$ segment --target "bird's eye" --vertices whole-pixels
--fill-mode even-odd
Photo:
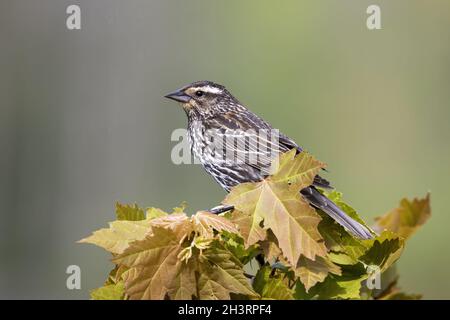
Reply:
[[[199,90],[195,92],[195,95],[198,97],[200,97],[204,95],[204,92]]]

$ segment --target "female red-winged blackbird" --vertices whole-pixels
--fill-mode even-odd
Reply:
[[[206,171],[227,191],[239,183],[260,181],[266,177],[270,171],[270,164],[279,152],[285,152],[295,148],[299,154],[303,150],[296,143],[242,105],[224,86],[208,81],[199,81],[185,86],[178,90],[165,96],[181,103],[188,118],[188,137],[192,152],[200,161]],[[311,205],[322,210],[355,236],[364,239],[369,239],[374,237],[367,228],[347,215],[334,203],[319,192],[316,188],[333,189],[328,181],[317,175],[312,185],[302,190],[301,194]]]

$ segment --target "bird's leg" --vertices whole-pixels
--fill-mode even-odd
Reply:
[[[219,205],[209,210],[209,212],[213,213],[214,214],[220,214],[224,212],[229,211],[234,209],[234,206],[228,205]]]

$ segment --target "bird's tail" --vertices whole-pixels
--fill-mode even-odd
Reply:
[[[302,195],[307,199],[310,204],[320,209],[332,218],[347,230],[353,235],[361,239],[372,239],[374,236],[367,228],[357,221],[350,217],[344,212],[332,201],[325,196],[320,193],[316,188],[312,187],[308,187],[301,191]]]

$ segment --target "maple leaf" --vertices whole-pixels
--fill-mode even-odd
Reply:
[[[421,199],[415,198],[411,201],[405,198],[401,200],[399,207],[392,210],[380,217],[376,218],[376,224],[374,228],[379,231],[385,230],[389,230],[406,239],[413,235],[417,230],[421,226],[428,220],[431,215],[430,200],[430,193],[425,198]]]
[[[277,172],[262,181],[237,185],[224,200],[224,204],[233,205],[235,209],[222,215],[215,215],[205,211],[200,211],[189,217],[184,213],[185,203],[169,214],[158,208],[141,209],[136,205],[126,205],[116,204],[117,221],[111,222],[109,228],[99,230],[79,242],[93,243],[111,252],[116,266],[110,273],[103,287],[93,290],[91,294],[93,299],[206,299],[256,298],[269,299],[414,299],[420,296],[401,293],[396,286],[398,276],[394,265],[401,255],[404,245],[404,239],[412,235],[430,216],[429,194],[425,199],[402,200],[399,207],[377,219],[377,231],[386,230],[374,239],[364,240],[354,238],[341,226],[320,211],[316,212],[303,198],[299,191],[312,183],[315,176],[325,165],[305,152],[295,155],[297,151],[293,150],[279,156]],[[364,224],[354,209],[343,201],[341,192],[319,190],[352,218]],[[364,281],[378,271],[382,272],[382,288],[375,290],[363,285]],[[262,264],[254,277],[244,273],[254,258],[261,255],[264,260],[256,259]]]
[[[253,282],[253,287],[258,294],[264,299],[287,300],[293,300],[293,291],[287,285],[285,281],[279,277],[275,277],[271,276],[272,270],[269,266],[265,266],[260,268],[257,273]]]
[[[188,238],[194,230],[191,220],[185,213],[173,213],[166,216],[162,216],[151,220],[152,227],[157,227],[166,229],[171,230],[181,243],[187,236]]]
[[[403,250],[404,244],[404,240],[397,235],[389,231],[384,231],[381,235],[374,239],[370,240],[363,240],[371,245],[364,255],[358,258],[367,265],[375,265],[379,267],[381,272],[384,272],[398,260]]]
[[[305,152],[295,155],[295,150],[280,155],[278,169],[275,174],[260,182],[240,184],[233,188],[222,203],[234,206],[236,210],[242,212],[238,219],[234,220],[239,226],[247,245],[253,244],[264,239],[265,234],[262,230],[261,223],[265,229],[271,229],[278,241],[279,246],[285,256],[292,265],[296,265],[301,254],[312,260],[317,256],[326,256],[326,250],[317,227],[321,219],[314,209],[303,199],[299,192],[304,187],[311,184],[316,174],[324,165]],[[249,218],[242,216],[246,214]]]
[[[116,284],[120,282],[123,282],[122,275],[122,274],[128,270],[128,268],[124,266],[120,266],[116,265],[113,270],[111,270],[106,281],[105,281],[104,285]]]
[[[328,255],[331,261],[335,263],[352,265],[358,263],[359,259],[367,250],[371,243],[360,240],[355,238],[346,231],[343,227],[338,224],[331,218],[325,215],[319,225],[319,230],[325,241],[326,246],[329,252]]]
[[[174,213],[156,218],[151,221],[151,226],[164,228],[172,230],[182,242],[186,237],[189,238],[191,233],[195,232],[197,236],[206,239],[213,239],[216,235],[214,231],[220,232],[225,231],[233,233],[238,233],[238,230],[235,224],[226,218],[204,211],[200,211],[189,218],[185,213],[181,212]]]
[[[221,239],[219,239],[223,241],[223,246],[235,257],[244,265],[248,263],[256,256],[261,252],[257,245],[254,245],[249,247],[245,247],[243,238],[237,233],[232,233],[225,231],[221,233]]]
[[[392,233],[386,231],[374,239],[362,241],[366,247],[366,251],[357,260],[363,263],[358,263],[352,266],[347,266],[342,269],[342,276],[327,277],[324,283],[312,288],[318,295],[322,299],[360,299],[361,295],[362,283],[369,278],[372,272],[376,271],[382,273],[383,280],[389,278],[391,283],[385,283],[384,286],[389,286],[396,281],[397,278],[395,274],[387,276],[386,274],[401,255],[403,248],[403,239]]]
[[[193,223],[193,229],[201,236],[205,238],[212,238],[215,236],[214,231],[215,230],[219,232],[226,231],[232,233],[238,233],[237,226],[231,221],[225,218],[211,213],[206,211],[199,211],[191,218]]]
[[[305,151],[302,152],[296,155],[297,149],[293,149],[280,155],[278,161],[278,169],[269,179],[276,182],[283,182],[288,184],[291,189],[298,191],[311,185],[315,177],[321,169],[326,168],[325,164],[321,162]]]
[[[164,299],[169,290],[172,286],[173,276],[178,273],[177,266],[179,261],[176,257],[182,249],[182,247],[176,234],[171,230],[159,227],[154,227],[151,235],[147,235],[144,239],[133,242],[125,251],[113,259],[116,264],[123,265],[129,268],[122,276],[125,283],[126,292],[131,299]]]
[[[354,208],[352,207],[347,203],[343,201],[343,197],[342,193],[335,190],[334,190],[330,192],[328,192],[324,191],[325,196],[326,196],[332,201],[343,211],[349,216],[353,219],[357,221],[369,229],[370,229],[365,222],[358,214]]]
[[[138,207],[137,204],[131,205],[124,205],[117,202],[116,205],[116,214],[117,220],[124,220],[133,221],[144,220],[145,218],[144,210]]]
[[[316,299],[322,300],[339,299],[361,299],[360,291],[361,293],[361,279],[357,278],[353,279],[344,279],[340,277],[328,276],[323,282],[318,284],[310,289],[309,292],[306,291],[304,286],[299,279],[294,288],[294,295],[295,299],[305,300]]]
[[[117,220],[109,223],[109,228],[104,228],[96,231],[90,236],[78,241],[80,243],[89,243],[97,245],[114,254],[120,254],[128,247],[131,242],[138,240],[143,239],[148,232],[150,232],[150,220],[141,220],[135,221],[121,220]]]
[[[153,219],[161,217],[169,215],[168,214],[168,213],[158,208],[155,208],[151,207],[146,209],[146,218],[149,219]]]
[[[119,282],[117,283],[111,284],[95,289],[90,292],[91,299],[96,300],[123,300],[124,298],[124,284],[123,282]]]
[[[125,290],[130,299],[163,299],[167,296],[172,299],[189,299],[198,294],[200,298],[206,299],[213,298],[223,298],[230,299],[230,293],[249,295],[255,295],[247,279],[244,275],[241,263],[227,251],[215,242],[205,247],[203,252],[198,250],[191,251],[188,259],[180,259],[179,254],[189,247],[187,242],[180,243],[180,229],[176,223],[177,227],[173,228],[169,225],[159,224],[153,227],[153,232],[141,240],[133,242],[124,252],[113,259],[114,263],[129,268],[122,275],[125,285]],[[200,275],[196,279],[196,273]]]
[[[339,266],[333,263],[327,258],[319,257],[314,261],[306,258],[305,257],[301,257],[298,264],[294,270],[295,275],[298,277],[303,284],[305,288],[306,292],[308,292],[310,288],[320,282],[323,282],[329,273],[332,273],[336,275],[342,275],[341,269]]]
[[[244,240],[245,247],[248,247],[252,245],[265,239],[266,237],[266,231],[260,225],[262,220],[260,216],[256,217],[248,213],[247,213],[234,209],[231,214],[231,221],[237,225],[239,230],[240,234]]]
[[[242,268],[242,264],[226,250],[216,241],[212,247],[205,251],[203,255],[199,257],[199,271],[200,275],[198,281],[198,290],[200,299],[217,300],[226,299],[230,299],[230,293],[240,294],[249,296],[256,297],[257,295],[250,285],[249,281],[245,276]]]
[[[291,264],[296,265],[299,257],[303,255],[312,260],[317,256],[324,256],[326,253],[326,249],[322,241],[322,238],[317,228],[321,218],[309,204],[303,200],[298,192],[289,190],[281,184],[268,180],[264,180],[258,183],[248,183],[239,185],[232,190],[223,203],[232,205],[238,210],[251,215],[253,219],[252,225],[258,225],[262,220],[265,228],[270,228],[276,237],[280,248]],[[247,245],[253,244],[250,241]]]
[[[260,248],[262,249],[264,256],[265,261],[273,263],[274,262],[278,260],[282,255],[281,249],[279,247],[278,242],[275,236],[271,230],[268,230],[267,237],[265,240],[260,242]]]
[[[197,293],[197,283],[196,272],[198,272],[198,266],[197,257],[192,257],[187,261],[179,260],[175,268],[177,270],[176,273],[168,286],[168,292],[169,297],[173,300],[191,300]]]
[[[318,295],[319,300],[320,299],[360,299],[361,283],[362,279],[346,280],[339,280],[335,281],[331,278],[327,278],[330,280],[324,282],[324,285],[320,287],[320,291]]]

